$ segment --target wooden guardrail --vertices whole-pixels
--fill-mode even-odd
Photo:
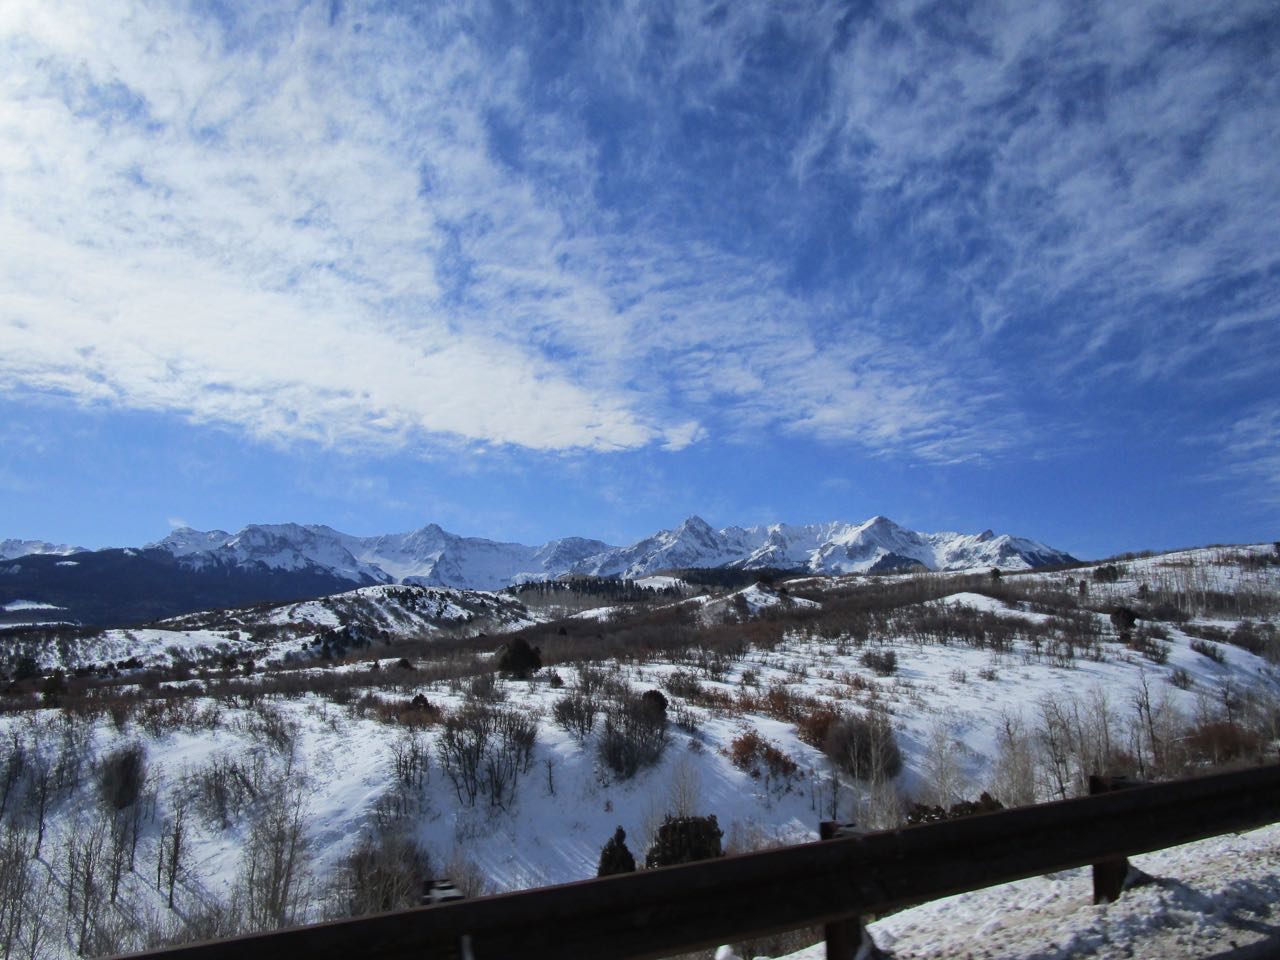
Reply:
[[[327,960],[421,960],[428,958],[553,960],[621,960],[657,957],[898,908],[986,886],[1159,849],[1280,820],[1280,764],[864,835],[823,841],[677,866],[139,954],[157,960],[255,960],[282,957]]]

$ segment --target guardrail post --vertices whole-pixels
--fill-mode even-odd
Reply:
[[[1096,862],[1092,865],[1093,887],[1093,903],[1098,904],[1115,902],[1126,888],[1132,885],[1130,878],[1134,871],[1127,857],[1116,857]],[[1089,779],[1089,794],[1092,796],[1146,785],[1145,781],[1134,780],[1128,777],[1091,775]]]
[[[855,914],[845,919],[824,925],[824,937],[826,945],[826,960],[869,960],[883,956],[866,930],[863,917]],[[820,840],[827,840],[863,834],[868,832],[851,823],[842,823],[834,821],[822,821],[819,826]]]

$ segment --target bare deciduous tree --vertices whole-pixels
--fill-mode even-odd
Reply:
[[[531,715],[515,710],[472,704],[446,718],[437,748],[441,765],[454,787],[460,802],[474,806],[479,795],[486,794],[492,806],[506,807],[513,801],[519,777],[528,772],[538,724]]]
[[[300,921],[307,894],[309,847],[305,826],[305,803],[302,793],[296,786],[285,784],[277,796],[266,798],[261,811],[252,824],[243,854],[236,896],[244,925],[250,930],[280,929]]]
[[[0,770],[0,819],[6,813],[11,797],[14,796],[26,772],[29,760],[29,749],[23,741],[17,726],[9,729],[9,741],[7,745],[7,755]]]
[[[1030,805],[1036,802],[1036,756],[1034,740],[1027,731],[1021,717],[1007,713],[1001,715],[998,726],[998,750],[992,773],[992,793],[1008,806]]]
[[[176,885],[179,875],[183,872],[188,851],[189,815],[189,802],[185,793],[177,792],[173,798],[170,816],[165,819],[157,852],[157,890],[167,889],[167,907],[174,910]]]
[[[352,916],[402,909],[419,905],[425,881],[431,878],[430,858],[418,843],[403,831],[393,830],[364,838],[349,855],[337,878],[337,903],[342,914]]]
[[[700,809],[701,779],[697,767],[685,756],[681,756],[673,765],[668,791],[668,811],[670,815],[680,819],[698,815]]]
[[[965,792],[964,778],[959,756],[960,746],[942,721],[937,719],[929,730],[925,755],[923,759],[924,791],[922,797],[924,803],[947,808],[962,799]]]
[[[65,842],[67,870],[67,918],[68,932],[80,957],[90,953],[103,901],[103,874],[106,867],[106,847],[110,829],[110,818],[99,816],[87,821],[83,820],[73,829],[68,831]]]

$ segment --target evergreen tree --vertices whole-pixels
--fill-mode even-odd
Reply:
[[[597,876],[601,877],[632,872],[636,871],[636,864],[634,858],[625,843],[626,834],[622,827],[618,826],[613,837],[602,847],[598,868]]]

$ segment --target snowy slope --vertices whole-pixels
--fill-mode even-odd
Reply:
[[[206,665],[230,656],[270,663],[315,655],[312,642],[335,630],[346,630],[346,638],[427,639],[452,631],[500,633],[528,626],[539,619],[514,598],[503,594],[415,586],[377,585],[303,602],[258,605],[237,609],[208,611],[171,618],[143,628],[72,632],[51,642],[30,638],[13,638],[8,641],[19,653],[30,656],[41,670],[93,667],[135,659],[147,667],[165,667],[180,663]],[[31,608],[15,607],[15,615]]]
[[[508,809],[461,805],[433,755],[439,728],[421,734],[432,751],[431,774],[424,786],[403,794],[393,775],[393,751],[408,734],[311,694],[269,706],[297,730],[289,762],[306,771],[314,872],[320,877],[334,870],[362,833],[384,818],[387,798],[401,797],[396,813],[441,863],[462,856],[481,872],[491,890],[515,889],[592,877],[601,845],[619,823],[626,829],[633,851],[640,851],[662,817],[683,795],[698,813],[715,813],[733,849],[810,840],[833,802],[829,767],[822,753],[799,738],[796,727],[749,708],[725,712],[688,704],[694,730],[678,730],[660,763],[626,782],[609,775],[597,759],[595,735],[581,744],[549,720],[551,706],[562,692],[543,680],[499,682],[502,703],[540,717],[534,756],[513,804]],[[1053,695],[1084,703],[1092,690],[1105,690],[1117,709],[1130,701],[1144,670],[1120,655],[1103,663],[1082,662],[1067,670],[1025,660],[1020,650],[1000,657],[961,647],[921,648],[911,640],[892,640],[883,645],[899,654],[898,675],[882,678],[860,664],[859,652],[832,641],[795,639],[771,650],[750,652],[717,680],[701,678],[703,686],[734,696],[780,684],[840,706],[872,694],[889,707],[907,765],[895,786],[906,794],[918,794],[929,775],[930,743],[943,730],[957,768],[957,790],[971,796],[990,782],[1003,708],[1032,719],[1038,699]],[[153,737],[138,726],[118,733],[104,717],[91,734],[99,754],[129,737],[141,737],[156,768],[174,772],[161,782],[161,809],[183,781],[173,774],[195,769],[219,753],[250,757],[260,750],[253,711],[196,700],[195,711],[218,710],[218,728],[198,735],[185,729]],[[1270,667],[1254,656],[1232,648],[1222,665],[1190,652],[1178,639],[1168,667],[1185,666],[1194,678],[1193,691],[1168,690],[1187,714],[1196,708],[1196,690],[1212,690],[1226,678],[1249,689],[1278,688]],[[234,881],[243,830],[202,823],[193,842],[193,867],[184,882],[190,897],[225,897]],[[1058,875],[1003,906],[1019,922],[1018,910],[1044,910],[1042,936],[1061,947],[1063,932],[1053,919],[1071,915],[1069,932],[1096,930],[1107,918],[1078,898],[1082,882]],[[797,773],[784,781],[755,776],[733,765],[726,754],[732,740],[752,728],[797,762]],[[936,946],[939,958],[964,941],[958,932],[946,941],[944,921],[914,935],[911,917],[903,913],[876,928],[896,931],[903,945]],[[684,667],[659,661],[613,667],[611,673],[639,690],[669,687],[669,678]],[[846,786],[835,799],[839,818],[863,820],[869,798]],[[423,683],[419,687],[432,703],[451,711],[463,706],[463,696],[445,683]],[[980,914],[994,915],[993,901],[980,901],[963,913],[972,937]],[[562,664],[557,670],[567,688],[576,683],[576,669]],[[52,847],[68,824],[59,820]],[[984,934],[993,937],[1002,929],[992,924]],[[0,717],[0,729],[17,721]],[[993,679],[977,678],[988,667]]]
[[[588,675],[582,665],[560,661],[531,680],[497,679],[486,689],[424,657],[416,670],[356,663],[289,671],[290,689],[258,697],[222,694],[205,680],[163,681],[162,698],[183,688],[187,697],[69,713],[27,708],[0,716],[0,743],[16,735],[52,761],[67,743],[83,751],[85,766],[132,739],[144,745],[153,779],[155,816],[143,823],[140,870],[123,881],[132,916],[167,915],[152,878],[164,827],[181,795],[194,803],[189,863],[179,883],[179,914],[230,899],[253,816],[264,813],[249,800],[224,823],[201,811],[198,787],[219,757],[298,779],[305,802],[311,876],[318,891],[360,839],[380,829],[406,832],[430,851],[437,876],[479,876],[491,892],[592,877],[601,845],[621,824],[633,852],[641,855],[663,814],[677,810],[716,815],[733,851],[813,839],[818,821],[832,817],[874,825],[900,798],[971,797],[999,785],[1003,737],[1019,726],[1033,744],[1047,716],[1104,717],[1127,750],[1140,743],[1145,726],[1134,707],[1147,691],[1169,724],[1216,718],[1223,709],[1274,709],[1280,690],[1277,665],[1234,644],[1215,644],[1216,658],[1193,648],[1191,627],[1231,627],[1227,618],[1162,621],[1161,658],[1147,657],[1118,634],[1102,608],[1075,611],[1100,632],[1097,655],[1060,660],[1033,629],[1057,629],[1044,611],[980,594],[972,581],[915,609],[927,613],[993,617],[1028,628],[1000,648],[885,629],[860,639],[839,630],[782,632],[776,642],[720,652],[690,650],[600,662],[592,672],[640,691],[662,689],[670,701],[671,741],[659,762],[624,781],[600,760],[601,723],[579,740],[555,723],[553,706]],[[1114,908],[1091,907],[1083,874],[1069,872],[928,905],[881,920],[872,930],[903,957],[947,957],[1192,956],[1191,947],[1258,932],[1280,888],[1275,830],[1136,859],[1141,866],[1176,883],[1132,892]],[[183,617],[158,630],[110,632],[114,659],[145,651],[193,661],[202,646],[239,653],[255,626],[318,632],[358,615],[384,624],[415,606],[444,625],[478,612],[468,604],[506,605],[512,598],[453,590],[377,585],[335,598],[234,611],[242,629],[221,629]],[[536,738],[516,792],[505,804],[463,803],[441,766],[442,726],[397,723],[397,710],[419,697],[453,715],[478,702],[537,718]],[[905,761],[886,795],[837,774],[831,763],[776,706],[786,696],[815,709],[884,710]],[[1274,581],[1280,565],[1252,566],[1255,549],[1136,560],[1107,588],[1106,602],[1129,602],[1162,571],[1248,593]],[[57,801],[38,870],[62,870],[68,844],[102,805],[92,777]],[[733,764],[734,741],[753,731],[796,764],[785,776]],[[754,585],[728,596],[696,601],[771,617],[783,594]],[[425,775],[410,785],[396,774],[407,747],[416,743],[428,761]],[[1063,593],[1082,571],[1009,577]],[[1036,766],[1035,783],[1040,799],[1053,795],[1053,767]],[[268,686],[281,676],[270,671],[235,680]],[[895,666],[886,676],[868,656],[894,654]],[[900,580],[946,586],[949,574]],[[318,899],[305,916],[324,915]],[[848,590],[885,589],[869,582]]]
[[[1093,905],[1090,869],[1080,868],[954,896],[902,911],[869,926],[874,941],[900,960],[957,960],[980,957],[986,960],[1069,960],[1074,957],[1186,960],[1204,957],[1260,958],[1274,955],[1280,899],[1280,824],[1241,834],[1230,834],[1131,858],[1135,866],[1157,879],[1156,883],[1129,890],[1114,904]],[[788,955],[784,960],[825,960],[825,947],[820,944]]]

